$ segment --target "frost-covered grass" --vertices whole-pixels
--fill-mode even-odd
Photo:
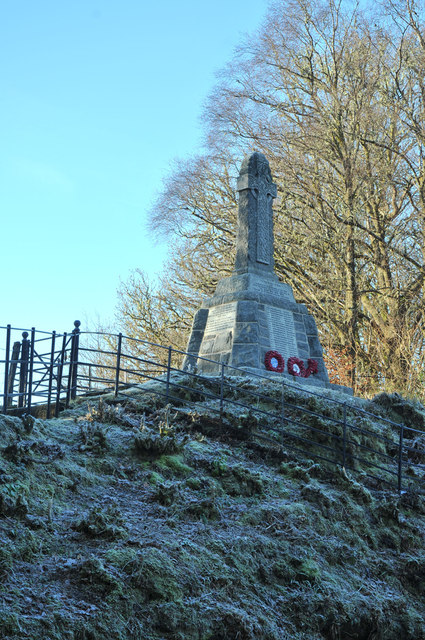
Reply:
[[[227,407],[223,427],[205,399],[195,410],[180,400],[165,408],[154,394],[136,388],[116,399],[110,396],[78,402],[58,419],[32,421],[0,416],[0,636],[12,640],[31,638],[87,640],[125,639],[254,640],[425,639],[425,500],[419,492],[411,489],[399,496],[360,472],[329,465],[307,454],[297,455],[288,447],[260,441],[254,433],[271,426],[266,417],[241,409]],[[413,442],[425,414],[422,405],[386,395],[373,402],[350,399],[350,403],[373,414],[360,418],[348,410],[349,421],[371,434],[384,432],[382,417],[405,422],[409,441]],[[332,441],[332,418],[340,412],[340,405],[288,388],[285,401],[325,416],[317,442]],[[286,422],[298,434],[304,433],[294,409]],[[366,444],[371,435],[353,431],[352,439]],[[240,380],[241,392],[256,391],[249,380]],[[267,394],[280,393],[268,382]],[[383,444],[386,454],[392,446]]]

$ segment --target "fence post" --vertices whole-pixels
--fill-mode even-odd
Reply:
[[[29,369],[28,384],[27,405],[28,413],[32,412],[31,411],[32,397],[32,387],[33,377],[34,359],[35,337],[35,329],[34,326],[31,330],[31,339],[29,347],[30,354],[29,361]]]
[[[343,408],[343,463],[342,465],[345,470],[346,462],[346,455],[347,433],[347,405],[348,404],[344,403]]]
[[[117,354],[116,367],[115,388],[115,398],[118,394],[119,381],[120,371],[121,352],[122,348],[122,333],[119,333],[118,337]]]
[[[76,395],[78,357],[79,339],[79,331],[80,321],[76,320],[74,323],[74,328],[71,334],[71,343],[69,367],[68,378],[66,402],[66,408],[68,408],[71,399],[75,399]]]
[[[7,413],[8,399],[8,387],[9,365],[10,352],[11,330],[11,325],[9,324],[7,325],[6,340],[5,365],[4,389],[3,412],[5,414]]]
[[[404,429],[404,425],[402,424],[400,428],[399,444],[398,461],[398,493],[401,494],[402,488],[402,453],[403,443]]]
[[[286,382],[282,381],[281,400],[281,427],[283,430],[285,419],[285,399],[284,395],[285,389],[285,383]]]
[[[48,420],[50,417],[50,409],[52,392],[53,380],[53,369],[54,365],[55,347],[56,331],[52,331],[52,336],[49,373],[48,394],[47,403],[46,416]]]
[[[221,362],[221,367],[220,388],[220,421],[221,425],[223,423],[224,409],[224,364],[225,363]]]
[[[12,358],[10,362],[10,365],[8,379],[8,406],[11,406],[13,403],[14,389],[14,385],[17,367],[21,345],[20,341],[18,341],[13,343],[12,354]]]
[[[168,351],[167,371],[166,388],[166,404],[168,404],[169,400],[169,392],[170,382],[171,364],[171,360],[172,348],[173,347],[169,346]]]
[[[63,367],[65,358],[65,354],[67,337],[66,331],[63,335],[62,347],[61,350],[60,361],[58,366],[57,383],[56,405],[55,408],[55,417],[59,417],[59,408],[61,389],[62,383]]]
[[[25,399],[27,388],[28,373],[29,359],[29,353],[30,343],[28,339],[28,332],[24,331],[22,334],[22,339],[21,358],[20,371],[19,390],[18,407],[20,408],[24,407],[25,403]]]
[[[72,371],[72,376],[70,370],[71,380],[71,399],[75,399],[77,395],[78,366],[79,348],[79,339],[80,329],[81,322],[77,319],[74,323],[74,329],[72,332],[71,355],[71,360],[70,367]]]

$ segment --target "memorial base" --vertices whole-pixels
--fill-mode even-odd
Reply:
[[[295,377],[297,384],[330,388],[339,386],[330,384],[323,358],[323,354],[314,318],[309,314],[305,305],[296,303],[290,286],[279,282],[275,274],[244,273],[233,275],[220,281],[214,295],[205,301],[195,316],[188,348],[190,355],[185,359],[184,368],[196,367],[200,373],[216,375],[221,371],[221,362],[229,366],[225,373],[232,374],[231,366],[250,373],[294,380],[287,372],[287,362],[290,357],[298,357],[306,363],[309,357],[317,361],[318,373],[308,378]],[[265,354],[271,350],[279,352],[285,361],[285,372],[281,374],[265,369]],[[235,371],[235,375],[240,375],[240,371]]]

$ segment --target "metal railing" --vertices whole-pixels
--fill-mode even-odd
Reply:
[[[4,379],[2,411],[4,413],[20,410],[30,413],[33,406],[40,404],[46,405],[46,415],[51,418],[52,412],[57,417],[61,406],[69,406],[70,400],[75,398],[77,393],[79,321],[75,321],[73,332],[58,334],[54,331],[50,333],[33,329],[29,330],[14,328],[9,325],[0,328],[5,334],[3,357],[0,357],[0,371]],[[21,332],[21,340],[12,340]]]
[[[248,423],[249,437],[264,440],[281,449],[292,451],[297,455],[319,460],[331,466],[339,466],[365,475],[381,485],[395,489],[399,492],[412,489],[422,492],[424,488],[425,462],[425,432],[408,425],[386,419],[378,405],[373,413],[310,386],[298,385],[281,378],[251,374],[220,362],[218,375],[204,375],[195,369],[183,371],[180,366],[190,353],[118,334],[79,331],[80,323],[75,321],[73,332],[60,334],[15,329],[10,326],[0,328],[5,334],[4,358],[0,357],[4,377],[3,413],[30,411],[37,405],[43,405],[47,417],[58,416],[61,408],[69,407],[71,401],[78,396],[108,391],[116,396],[137,384],[141,392],[155,396],[165,405],[173,402],[175,406],[197,408],[201,414],[215,415],[219,423],[227,426],[239,415],[239,423]],[[22,340],[13,342],[13,337],[22,330]],[[214,361],[198,357],[198,365]]]

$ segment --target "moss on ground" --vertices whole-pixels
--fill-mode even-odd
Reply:
[[[223,429],[205,401],[194,410],[183,407],[186,396],[199,398],[202,390],[189,386],[178,392],[178,402],[163,408],[155,395],[136,388],[116,399],[110,396],[77,403],[57,419],[43,420],[0,416],[0,637],[8,639],[41,638],[52,640],[179,640],[341,640],[345,638],[385,640],[425,638],[425,499],[413,486],[401,496],[372,481],[368,476],[291,453],[290,447],[257,441],[254,431],[270,429],[271,424],[246,410],[227,413]],[[373,402],[353,401],[372,415],[347,415],[353,426],[352,456],[360,442],[366,446],[375,431],[389,436],[382,452],[391,457],[391,430],[380,418],[406,419],[406,432],[416,461],[421,460],[423,446],[415,431],[425,415],[423,406],[387,395]],[[326,417],[310,416],[319,444],[329,443],[338,432],[332,419],[340,416],[341,406],[287,388],[284,400]],[[251,402],[258,389],[249,380],[241,380],[241,390]],[[295,409],[287,423],[300,436],[307,427],[297,425]],[[281,391],[266,383],[263,390],[281,400]],[[212,379],[210,391],[218,388],[218,382]]]

